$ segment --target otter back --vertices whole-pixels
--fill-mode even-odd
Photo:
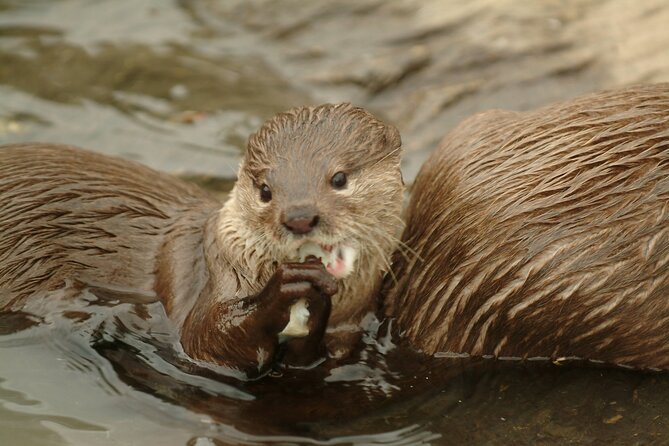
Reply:
[[[424,165],[413,188],[404,242],[418,254],[406,260],[397,255],[394,271],[400,282],[387,294],[388,313],[397,318],[399,329],[415,344],[428,353],[447,351],[522,357],[576,357],[641,367],[669,368],[669,122],[669,83],[595,94],[528,113],[494,111],[476,115],[452,131]]]
[[[200,230],[206,215],[217,208],[217,203],[198,189],[171,177],[133,163],[65,146],[38,144],[18,144],[0,147],[0,310],[19,309],[28,296],[77,283],[103,285],[148,291],[154,290],[160,248],[184,219],[201,219]],[[196,254],[189,252],[183,255],[192,257]]]

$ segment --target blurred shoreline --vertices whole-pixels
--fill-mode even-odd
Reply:
[[[430,151],[447,132],[466,116],[494,107],[522,111],[584,93],[636,83],[669,81],[669,4],[660,0],[578,0],[527,2],[504,0],[445,1],[439,0],[342,0],[338,2],[285,0],[108,1],[91,3],[84,0],[28,1],[0,0],[0,143],[31,140],[69,143],[132,159],[175,174],[232,180],[247,136],[272,114],[297,105],[347,101],[369,108],[400,127],[405,147],[404,173],[409,183]]]

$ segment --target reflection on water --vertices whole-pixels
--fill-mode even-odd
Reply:
[[[408,152],[403,168],[410,182],[426,152],[462,117],[489,107],[524,109],[578,93],[626,83],[669,80],[668,9],[662,0],[618,0],[553,2],[406,0],[402,1],[202,0],[0,0],[0,143],[34,140],[75,144],[143,162],[220,190],[229,190],[246,137],[268,116],[297,104],[327,101],[353,101],[371,108],[399,125]],[[314,370],[285,370],[259,381],[240,382],[233,372],[192,363],[182,355],[159,304],[117,301],[96,289],[69,303],[54,299],[33,304],[38,317],[27,314],[0,315],[0,445],[96,445],[119,444],[206,445],[217,444],[470,444],[474,445],[669,444],[669,376],[573,364],[560,367],[549,363],[492,361],[478,358],[426,358],[388,340],[385,326],[372,325],[357,355],[348,362],[324,365]]]

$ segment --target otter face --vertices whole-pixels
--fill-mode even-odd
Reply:
[[[259,244],[274,261],[302,260],[310,254],[320,258],[334,277],[344,278],[354,270],[356,261],[369,256],[386,258],[394,248],[399,227],[403,187],[400,169],[400,136],[396,129],[380,121],[363,109],[346,104],[328,105],[295,109],[272,118],[249,140],[245,158],[240,169],[235,198],[255,244]]]

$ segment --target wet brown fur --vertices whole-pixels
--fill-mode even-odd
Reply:
[[[400,282],[389,288],[386,313],[396,318],[399,331],[424,352],[465,352],[477,355],[556,358],[573,356],[638,367],[669,369],[669,112],[669,83],[590,95],[527,113],[492,111],[470,117],[449,134],[424,165],[414,185],[403,241],[417,253],[406,258],[397,254],[393,272]]]
[[[254,283],[264,283],[272,268],[261,259],[286,258],[294,254],[302,239],[286,232],[281,223],[284,212],[294,206],[313,205],[321,219],[314,237],[327,244],[347,239],[360,250],[356,271],[341,283],[342,290],[335,298],[331,323],[333,327],[348,323],[357,324],[365,314],[373,310],[382,274],[390,269],[389,259],[396,246],[403,225],[400,215],[404,189],[400,171],[401,140],[397,129],[381,122],[363,109],[344,104],[333,108],[329,105],[297,109],[277,115],[249,139],[246,157],[240,169],[238,181],[229,205],[235,207],[231,213],[235,218],[229,225],[221,224],[221,233],[231,228],[239,234],[240,220],[255,235],[253,252],[239,248],[233,251],[251,256],[254,260],[240,259],[251,266],[249,273],[255,275]],[[348,183],[345,191],[333,192],[330,179],[339,171],[347,172]],[[263,205],[258,198],[258,186],[267,183],[273,191],[272,202]],[[284,251],[265,255],[277,249]],[[242,239],[250,236],[244,233]]]
[[[310,238],[326,244],[345,240],[361,249],[355,273],[343,280],[333,300],[328,337],[334,348],[345,352],[354,338],[344,334],[358,333],[360,320],[374,308],[375,298],[401,229],[399,214],[403,190],[399,166],[401,140],[397,131],[358,107],[343,104],[299,108],[272,118],[251,138],[236,186],[224,206],[197,188],[139,165],[70,147],[41,144],[22,144],[0,147],[0,311],[20,311],[31,297],[45,296],[45,292],[92,285],[155,294],[180,332],[183,347],[192,357],[247,370],[265,368],[278,337],[256,326],[260,316],[249,315],[250,298],[257,296],[273,275],[278,265],[295,257],[303,239],[287,232],[281,223],[283,214],[289,206],[308,204],[318,211],[321,222]],[[347,189],[334,192],[329,182],[334,173],[343,170],[350,176]],[[269,184],[274,194],[271,203],[262,203],[258,190],[260,183]],[[272,323],[287,323],[288,306]]]
[[[18,144],[0,148],[0,309],[20,309],[28,297],[80,281],[91,285],[102,284],[140,290],[152,290],[162,243],[181,225],[192,232],[200,231],[207,216],[217,209],[217,203],[201,190],[139,165],[66,146],[38,144]],[[183,255],[193,255],[192,251]]]

